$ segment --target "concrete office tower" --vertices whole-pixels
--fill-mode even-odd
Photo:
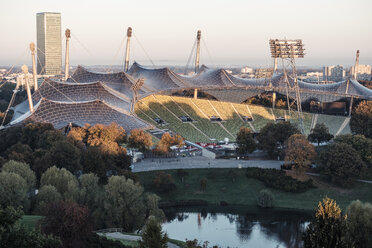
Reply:
[[[62,55],[61,32],[61,13],[44,12],[42,13],[37,13],[37,40],[38,74],[53,75],[57,75],[61,74],[62,62]]]

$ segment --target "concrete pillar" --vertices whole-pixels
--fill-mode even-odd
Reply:
[[[354,66],[353,79],[357,80],[355,79],[357,79],[357,75],[359,62],[359,50],[357,50],[356,57],[355,65]]]
[[[28,99],[29,104],[29,108],[31,113],[35,111],[34,110],[33,105],[31,92],[28,80],[28,67],[25,65],[22,66],[22,72],[23,70],[24,77],[26,88]]]
[[[127,41],[126,48],[125,61],[124,72],[127,72],[129,68],[129,62],[130,46],[130,39],[132,35],[132,28],[130,27],[128,27],[127,32]]]
[[[351,115],[353,103],[353,97],[351,97],[350,101],[349,112],[349,116],[348,114],[349,118]]]
[[[198,94],[198,90],[196,87],[194,90],[194,99],[197,99]]]
[[[68,30],[67,28],[65,32],[66,40],[66,45],[65,62],[65,75],[64,80],[66,81],[69,77],[69,42],[71,35],[69,28]]]
[[[37,91],[38,89],[37,74],[36,67],[35,50],[35,45],[32,41],[32,43],[30,43],[30,48],[32,56],[32,63],[33,75],[34,91]]]
[[[277,70],[278,62],[278,58],[274,58],[274,74]]]
[[[275,108],[276,98],[276,92],[273,91],[272,96],[272,108]]]

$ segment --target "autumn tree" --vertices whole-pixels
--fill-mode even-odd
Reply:
[[[364,170],[365,166],[358,153],[354,148],[347,144],[341,143],[335,143],[328,146],[326,150],[320,153],[320,169],[321,173],[329,177],[331,181],[345,187],[351,186]]]
[[[315,142],[319,145],[321,143],[330,141],[333,137],[333,135],[329,133],[329,130],[327,126],[323,123],[317,123],[313,129],[311,129],[311,133],[308,136],[309,141],[311,142]]]
[[[346,215],[347,217],[346,221],[347,231],[347,236],[349,240],[355,247],[362,248],[372,247],[372,205],[369,203],[363,203],[358,200],[352,202],[348,207],[346,211]]]
[[[350,127],[352,132],[356,134],[361,134],[368,138],[372,138],[372,101],[362,101],[355,110],[352,114],[350,121]]]
[[[256,144],[253,138],[253,135],[251,129],[245,127],[241,127],[237,135],[236,141],[238,146],[238,153],[244,155],[242,154],[252,153],[256,148]]]
[[[161,154],[165,154],[169,152],[170,151],[170,147],[173,146],[181,147],[184,145],[184,141],[182,137],[179,135],[178,134],[172,135],[167,132],[163,134],[161,139],[158,143],[156,147],[155,152]]]
[[[152,139],[151,135],[144,131],[140,129],[136,129],[132,130],[128,139],[128,146],[130,147],[137,148],[141,151],[145,151],[150,149],[152,145]]]
[[[142,236],[142,240],[139,241],[139,247],[142,248],[167,248],[168,246],[167,241],[168,243],[168,238],[167,234],[163,232],[161,226],[153,216],[151,216],[147,221],[147,222],[143,230]]]
[[[284,146],[285,141],[292,135],[300,132],[292,123],[285,121],[287,122],[270,123],[266,124],[260,131],[260,134],[256,137],[259,143],[259,147],[267,152],[271,158],[272,157],[279,156]]]
[[[339,135],[333,140],[337,143],[344,143],[349,145],[353,147],[359,154],[362,160],[367,163],[371,165],[372,165],[372,139],[368,138],[366,138],[362,135],[355,135],[347,134],[345,135]]]
[[[318,205],[315,215],[315,217],[308,226],[304,235],[304,248],[329,247],[348,247],[345,236],[346,234],[346,228],[345,219],[342,215],[340,207],[336,203],[335,201],[327,197],[326,196]]]
[[[294,134],[287,139],[286,147],[285,164],[292,164],[296,171],[300,173],[307,169],[311,166],[312,161],[315,159],[316,155],[315,147],[309,143],[305,136],[301,134]]]

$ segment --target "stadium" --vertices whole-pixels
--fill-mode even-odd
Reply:
[[[115,73],[101,73],[90,71],[79,65],[70,77],[66,71],[65,80],[57,78],[49,78],[44,80],[38,89],[34,91],[28,102],[26,101],[13,108],[14,114],[9,126],[31,120],[39,122],[53,123],[54,127],[60,129],[69,125],[82,126],[86,124],[94,125],[98,123],[107,124],[115,122],[128,132],[137,128],[149,130],[167,129],[179,134],[187,140],[193,142],[204,142],[226,140],[234,141],[241,126],[248,127],[255,133],[259,133],[261,128],[270,122],[289,121],[297,125],[301,124],[304,134],[308,134],[317,123],[325,123],[333,135],[351,133],[349,125],[351,108],[354,100],[372,100],[372,90],[365,87],[352,77],[340,82],[321,84],[310,83],[298,80],[296,76],[279,73],[275,68],[268,76],[248,79],[235,76],[221,68],[209,68],[203,65],[199,68],[199,53],[196,54],[196,73],[191,75],[177,73],[168,68],[149,68],[135,62],[129,69],[129,49],[127,49],[124,71]],[[342,100],[340,115],[332,115],[315,112],[301,112],[301,120],[296,109],[292,109],[288,103],[298,100],[303,104],[310,103],[321,104],[325,107]],[[272,95],[273,107],[265,107],[261,105],[247,104],[247,99],[268,93]],[[275,108],[275,100],[276,94],[286,97],[288,108]],[[128,29],[128,46],[132,30]],[[200,31],[196,39],[200,41]],[[194,92],[187,96],[184,92]],[[209,96],[200,98],[198,95]]]

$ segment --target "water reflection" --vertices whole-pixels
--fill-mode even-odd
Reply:
[[[302,234],[311,218],[311,213],[307,212],[297,212],[281,210],[264,210],[255,208],[237,207],[210,207],[204,208],[165,209],[168,222],[163,224],[163,228],[168,233],[170,237],[182,240],[195,238],[201,241],[209,241],[211,245],[218,245],[222,247],[302,247]]]

